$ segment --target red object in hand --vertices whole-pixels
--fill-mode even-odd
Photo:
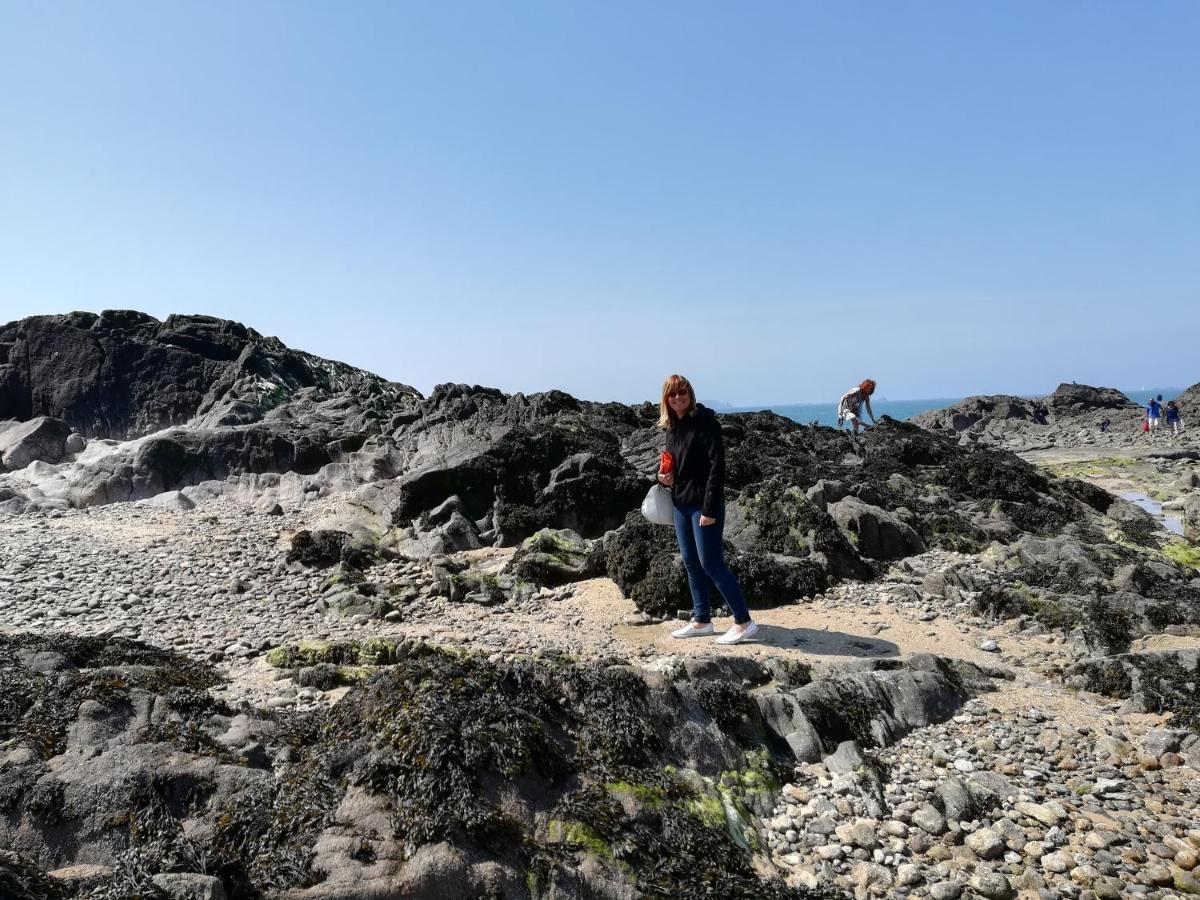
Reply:
[[[660,457],[660,474],[669,474],[673,472],[674,463],[672,455],[669,451],[663,450]]]

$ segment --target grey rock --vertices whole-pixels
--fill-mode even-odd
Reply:
[[[855,497],[846,497],[828,506],[829,514],[865,557],[882,560],[898,559],[925,551],[924,542],[913,528],[894,514],[866,503]]]
[[[964,885],[960,882],[954,881],[943,881],[932,884],[929,889],[930,895],[934,900],[956,900],[962,893],[964,889]]]
[[[67,454],[66,443],[71,434],[70,428],[60,420],[44,416],[40,416],[23,422],[8,421],[0,423],[0,471],[11,471],[23,469],[35,461],[57,463]]]
[[[970,880],[969,884],[973,891],[989,900],[1011,900],[1017,896],[1017,892],[1007,877],[1000,873],[980,868]]]
[[[215,877],[192,873],[164,873],[151,876],[153,883],[172,900],[225,900],[226,896],[222,882]]]
[[[930,804],[923,804],[912,816],[913,823],[929,834],[936,836],[942,834],[946,829],[946,820],[942,813]]]
[[[981,828],[968,835],[965,841],[966,845],[982,860],[994,860],[1004,855],[1006,845],[1002,837],[995,831],[989,828]]]
[[[865,761],[861,750],[855,741],[843,741],[837,748],[834,753],[826,757],[823,761],[830,774],[848,774],[863,766]]]

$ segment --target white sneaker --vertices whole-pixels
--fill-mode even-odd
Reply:
[[[742,631],[738,631],[736,627],[732,627],[719,637],[716,641],[717,644],[728,645],[736,644],[751,639],[757,632],[758,628],[755,622],[749,622]]]
[[[691,622],[686,625],[672,632],[672,637],[680,639],[705,636],[710,636],[714,634],[714,629],[712,623],[699,623]]]

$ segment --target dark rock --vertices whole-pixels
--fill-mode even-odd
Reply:
[[[83,436],[122,439],[140,436],[211,413],[219,420],[222,406],[255,408],[255,420],[306,388],[355,392],[367,400],[370,390],[415,395],[411,388],[392,384],[340,364],[295,351],[240,324],[204,316],[169,316],[164,322],[134,311],[107,311],[98,315],[80,312],[58,316],[36,316],[0,326],[0,418],[31,419],[42,415],[60,419]]]
[[[1105,410],[1118,410],[1137,405],[1121,392],[1113,388],[1097,387],[1086,385],[1062,383],[1047,399],[1047,403],[1055,413],[1060,414],[1065,411],[1078,412],[1098,409]]]
[[[779,767],[762,749],[773,742],[744,687],[722,679],[658,684],[626,668],[514,660],[493,666],[480,656],[413,647],[333,707],[308,713],[232,714],[206,692],[214,673],[141,644],[76,638],[49,640],[0,635],[0,660],[20,650],[66,654],[80,674],[45,676],[0,664],[5,719],[19,744],[38,748],[25,766],[0,770],[0,794],[7,804],[0,839],[8,844],[19,830],[21,843],[48,866],[82,855],[112,868],[105,896],[156,896],[154,890],[207,890],[207,895],[388,896],[563,896],[556,884],[594,893],[597,884],[670,885],[677,895],[783,900],[834,895],[798,892],[756,875],[742,812],[727,820],[716,792],[700,776],[720,779],[739,810],[770,812]],[[0,855],[0,881],[6,897],[53,896],[40,873],[10,853]],[[278,770],[268,767],[275,748],[289,762]],[[629,868],[613,865],[610,848],[617,847]],[[210,876],[187,875],[203,866]]]
[[[1176,650],[1172,651],[1144,651],[1083,660],[1073,665],[1067,673],[1071,683],[1085,689],[1119,698],[1138,698],[1146,712],[1175,712],[1172,723],[1194,730],[1200,730],[1200,650]]]
[[[342,563],[353,569],[364,569],[370,566],[373,560],[373,550],[357,545],[351,535],[338,531],[315,531],[301,530],[292,537],[290,548],[286,556],[286,562],[297,562],[304,566],[316,568],[327,568]]]

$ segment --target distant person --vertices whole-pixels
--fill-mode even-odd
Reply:
[[[1099,429],[1101,433],[1107,433],[1111,425],[1111,419],[1106,418],[1099,424]]]
[[[848,391],[841,397],[838,407],[838,427],[848,421],[852,426],[854,434],[857,435],[860,427],[865,427],[860,418],[860,409],[864,405],[873,425],[877,424],[870,402],[870,398],[876,387],[875,381],[867,378],[856,387]]]
[[[1161,399],[1161,395],[1157,398],[1151,398],[1147,404],[1147,412],[1148,430],[1154,432],[1158,430],[1162,412]]]
[[[660,466],[658,481],[672,490],[675,529],[680,553],[686,570],[693,603],[693,613],[690,623],[672,632],[674,638],[702,637],[714,634],[709,599],[709,579],[716,585],[734,617],[734,625],[716,640],[721,644],[736,644],[753,637],[757,631],[737,580],[725,564],[723,546],[725,461],[721,426],[712,410],[697,404],[691,383],[681,375],[672,375],[663,383],[659,425],[666,430],[666,453]]]
[[[1166,426],[1175,434],[1180,433],[1183,428],[1179,409],[1174,400],[1167,402],[1166,411]]]

